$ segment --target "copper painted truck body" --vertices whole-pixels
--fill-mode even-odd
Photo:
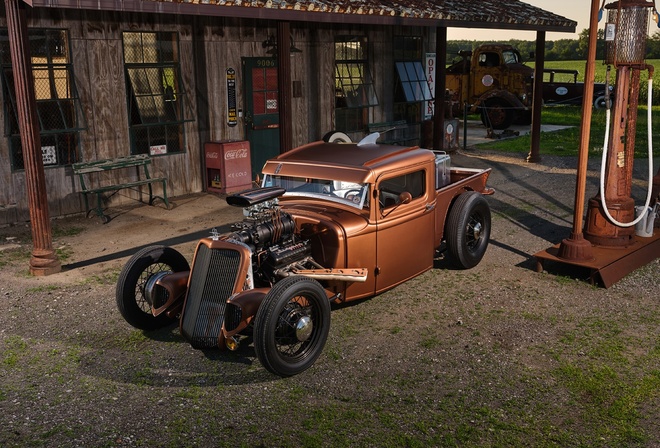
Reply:
[[[490,231],[490,210],[483,196],[494,192],[485,185],[491,169],[448,168],[448,156],[416,147],[316,142],[295,149],[266,162],[262,188],[228,196],[228,204],[244,207],[246,219],[234,225],[231,232],[202,239],[198,244],[190,269],[183,257],[171,248],[156,247],[142,250],[128,262],[118,280],[117,303],[126,321],[139,328],[154,329],[178,318],[182,335],[196,348],[227,347],[234,350],[245,334],[252,334],[257,357],[268,370],[282,376],[295,375],[311,366],[322,350],[330,326],[330,303],[346,302],[377,295],[432,268],[434,260],[445,253],[459,268],[469,268],[479,263],[487,248]]]

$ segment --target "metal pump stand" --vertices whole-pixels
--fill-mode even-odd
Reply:
[[[635,204],[631,196],[633,161],[641,70],[647,69],[651,77],[654,69],[644,63],[644,57],[649,13],[654,4],[645,0],[620,0],[605,6],[608,11],[608,23],[606,29],[607,53],[606,64],[616,66],[616,99],[612,114],[613,118],[608,140],[603,190],[589,200],[583,239],[581,229],[585,179],[588,146],[589,124],[584,122],[591,119],[591,113],[583,114],[578,181],[574,227],[570,238],[544,251],[535,254],[538,272],[543,269],[543,262],[548,260],[590,270],[591,283],[601,283],[607,288],[634,270],[652,261],[660,255],[660,231],[656,230],[652,236],[643,238],[635,235],[635,228],[618,226],[615,222],[628,223],[635,219]],[[590,30],[590,48],[587,64],[588,70],[596,54],[590,50],[597,31],[598,0],[592,0],[592,14]],[[603,209],[602,201],[607,207],[607,212]],[[593,78],[593,71],[586,73]]]

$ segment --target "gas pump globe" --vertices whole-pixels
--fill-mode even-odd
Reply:
[[[650,79],[653,74],[653,67],[645,63],[646,40],[648,31],[649,15],[654,6],[652,2],[641,0],[620,0],[604,6],[607,11],[607,21],[605,29],[606,51],[606,65],[616,68],[616,93],[610,120],[604,146],[604,166],[600,190],[588,203],[584,232],[585,239],[598,246],[617,247],[629,246],[635,232],[635,203],[631,196],[633,164],[641,70],[648,70]]]

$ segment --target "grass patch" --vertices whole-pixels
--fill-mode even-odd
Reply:
[[[31,256],[31,251],[26,247],[21,246],[14,249],[9,249],[0,251],[0,268],[20,263],[28,262]]]
[[[561,156],[577,156],[579,148],[581,119],[581,106],[554,106],[542,108],[542,123],[574,127],[567,129],[549,132],[542,132],[540,138],[540,150],[541,154]],[[602,149],[605,132],[605,111],[601,109],[594,109],[591,122],[589,150],[589,157],[602,157]],[[516,138],[499,140],[478,145],[479,148],[500,150],[506,152],[525,153],[530,151],[531,138],[528,134]],[[647,157],[647,110],[646,106],[639,106],[636,133],[635,158]],[[656,123],[660,122],[660,106],[654,106],[652,112],[652,120]],[[654,126],[652,136],[655,142],[660,138],[660,127]]]
[[[4,340],[4,347],[2,353],[2,361],[4,366],[11,367],[15,367],[19,364],[19,360],[28,353],[28,343],[22,338],[18,336],[11,336]]]
[[[64,226],[54,225],[52,228],[52,232],[53,238],[67,237],[74,236],[78,235],[84,231],[84,228],[75,226]]]
[[[41,285],[41,286],[30,288],[27,291],[30,293],[39,293],[44,292],[46,293],[58,290],[60,286],[54,285]]]

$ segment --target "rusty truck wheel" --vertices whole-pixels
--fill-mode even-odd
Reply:
[[[511,106],[507,101],[497,98],[493,98],[485,101],[485,106],[481,111],[481,119],[483,124],[487,127],[497,130],[502,130],[510,127],[514,118],[514,111]]]
[[[486,199],[478,192],[466,192],[457,197],[449,212],[446,226],[447,242],[452,264],[461,269],[468,269],[477,265],[483,257],[489,243],[491,223],[490,209]]]
[[[118,279],[116,290],[116,300],[119,311],[127,322],[138,329],[147,330],[154,330],[170,324],[173,320],[164,314],[154,317],[151,311],[151,304],[145,294],[145,286],[150,277],[156,274],[164,272],[177,272],[189,270],[189,265],[186,259],[179,252],[172,248],[164,246],[151,246],[143,249],[132,256],[122,270]]]
[[[267,370],[283,377],[295,375],[309,368],[316,360],[323,350],[330,329],[330,304],[322,286],[315,280],[299,276],[291,276],[278,282],[265,297],[255,317],[254,326],[254,345],[258,359]]]

